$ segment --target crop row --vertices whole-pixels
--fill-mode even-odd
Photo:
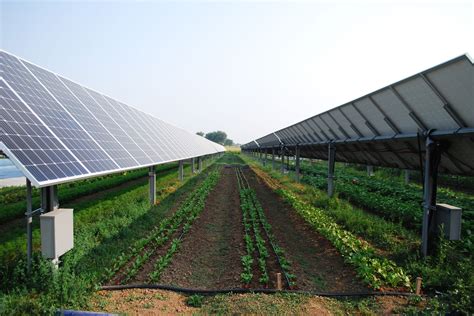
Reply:
[[[209,177],[206,178],[199,188],[195,190],[188,196],[179,209],[175,212],[173,216],[162,220],[159,225],[154,228],[147,236],[136,241],[127,251],[120,254],[116,259],[111,268],[106,269],[104,280],[109,280],[133,258],[132,262],[126,269],[126,274],[121,283],[126,283],[135,277],[143,265],[149,258],[157,247],[163,246],[173,235],[176,232],[183,222],[189,223],[190,218],[199,211],[200,206],[202,211],[203,202],[216,182],[219,174],[217,170],[214,170]]]
[[[205,202],[207,197],[218,181],[220,173],[220,168],[216,168],[206,179],[198,190],[198,194],[187,208],[186,216],[182,231],[179,237],[174,239],[166,254],[160,257],[156,262],[154,266],[154,270],[149,274],[149,280],[152,282],[158,282],[164,269],[168,266],[174,253],[179,249],[183,236],[189,231],[194,221],[199,215],[205,207]]]
[[[244,284],[250,284],[253,278],[252,268],[253,260],[253,255],[255,248],[252,236],[252,225],[249,218],[249,214],[248,203],[243,203],[246,202],[246,198],[243,187],[243,179],[240,174],[239,169],[236,169],[237,181],[238,181],[239,193],[241,201],[242,216],[242,220],[244,228],[244,240],[246,251],[246,255],[242,256],[241,260],[243,268],[243,272],[241,274],[241,279]]]
[[[391,220],[400,221],[407,227],[412,228],[418,228],[421,222],[421,216],[420,205],[416,203],[403,201],[391,196],[387,196],[377,193],[367,191],[364,187],[344,182],[337,182],[337,190],[341,196],[348,199],[352,202],[382,216]],[[327,185],[326,179],[318,176],[305,176],[302,181],[324,191]]]
[[[280,188],[277,191],[285,200],[289,202],[298,213],[320,233],[332,243],[341,254],[345,260],[355,266],[358,274],[364,282],[375,289],[377,289],[385,285],[392,286],[410,286],[410,279],[403,269],[387,258],[377,256],[374,249],[351,233],[345,230],[335,223],[332,218],[325,214],[325,212],[316,208],[309,204],[304,202],[288,191]]]
[[[383,179],[367,176],[351,168],[346,167],[341,170],[336,170],[336,175],[338,183],[350,183],[364,187],[366,191],[375,193],[381,196],[396,198],[399,201],[410,204],[418,210],[421,208],[423,193],[420,187],[414,184],[404,185],[392,179]],[[468,221],[474,220],[474,199],[444,188],[438,188],[437,199],[442,202],[457,206],[463,209],[463,217]],[[325,164],[316,164],[312,166],[301,166],[302,173],[322,177],[325,179],[327,177]]]
[[[386,258],[378,256],[375,249],[366,242],[341,227],[323,210],[317,208],[301,199],[296,195],[287,189],[275,178],[257,168],[256,167],[255,171],[259,177],[293,207],[313,228],[330,241],[336,248],[346,261],[354,266],[360,278],[367,284],[375,289],[377,289],[385,285],[394,286],[410,286],[410,279],[406,272],[394,262]]]
[[[289,272],[291,268],[290,262],[286,258],[283,249],[277,245],[276,239],[272,232],[271,226],[268,222],[258,199],[255,191],[249,187],[248,183],[242,171],[237,168],[237,177],[239,186],[239,190],[241,202],[241,207],[243,214],[243,221],[245,233],[244,237],[244,241],[246,245],[247,254],[242,257],[242,262],[244,271],[241,276],[242,280],[245,284],[249,284],[252,279],[251,267],[253,262],[252,255],[255,249],[251,235],[253,233],[257,250],[259,254],[258,263],[261,273],[259,280],[261,284],[267,285],[269,281],[269,277],[266,265],[269,255],[265,240],[262,235],[261,228],[262,227],[271,247],[277,258],[280,266],[290,287],[295,285],[295,276]]]

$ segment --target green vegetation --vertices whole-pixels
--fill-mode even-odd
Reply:
[[[287,190],[281,189],[277,192],[288,201],[297,212],[321,234],[331,241],[345,259],[347,261],[355,266],[358,274],[364,282],[375,289],[378,289],[383,286],[403,286],[410,287],[410,279],[403,269],[399,267],[392,261],[386,258],[376,255],[375,250],[366,243],[365,243],[349,232],[343,229],[322,211],[300,200]]]
[[[183,216],[184,224],[182,231],[179,237],[173,240],[171,245],[166,254],[158,259],[154,267],[154,269],[149,275],[150,282],[158,282],[164,269],[168,266],[174,253],[178,250],[183,236],[188,232],[192,224],[202,211],[205,205],[205,200],[218,181],[221,169],[217,168],[209,174],[205,181],[201,185],[198,189],[195,190],[194,194],[189,197],[182,207],[178,210],[179,216]],[[167,231],[168,235],[172,235],[173,231]]]
[[[221,131],[215,131],[207,133],[201,131],[196,133],[196,134],[216,143],[226,146],[232,146],[235,144],[234,143],[231,139],[227,138],[227,134],[225,132]]]
[[[110,279],[128,262],[133,258],[132,264],[128,266],[121,281],[122,284],[126,284],[136,276],[140,269],[153,253],[155,249],[164,245],[185,221],[187,226],[198,205],[202,205],[202,201],[205,197],[201,195],[208,190],[210,183],[213,183],[215,177],[213,172],[211,176],[205,180],[203,184],[189,195],[178,210],[172,216],[161,221],[159,225],[149,232],[147,236],[136,240],[130,248],[120,254],[113,263],[111,268],[107,268],[104,276],[104,280]],[[166,267],[171,256],[160,259],[160,266]],[[174,250],[170,254],[175,252],[178,247],[178,242],[173,240],[171,248],[169,248]],[[158,276],[154,273],[151,277],[152,281]]]
[[[410,276],[422,276],[424,291],[437,294],[436,301],[427,306],[427,310],[439,312],[448,311],[461,311],[468,313],[473,311],[474,302],[471,294],[474,288],[474,277],[471,272],[473,264],[472,211],[472,203],[474,197],[444,188],[439,189],[438,201],[464,207],[463,212],[463,229],[461,241],[450,241],[440,238],[437,242],[438,246],[434,254],[426,259],[421,258],[419,254],[420,235],[419,231],[421,210],[421,188],[415,184],[404,185],[396,178],[390,178],[388,174],[380,171],[384,176],[369,177],[366,173],[352,166],[336,165],[336,197],[328,198],[326,192],[326,180],[327,164],[322,163],[304,164],[302,168],[303,174],[302,181],[308,185],[297,184],[288,177],[264,167],[271,176],[281,182],[284,188],[309,205],[318,209],[346,230],[354,234],[359,240],[371,245],[377,255],[390,258]]]
[[[272,234],[271,227],[266,218],[261,205],[254,190],[249,186],[241,169],[239,167],[236,171],[241,202],[241,207],[243,215],[243,223],[245,232],[244,239],[246,246],[246,254],[241,258],[244,272],[240,275],[244,284],[249,284],[253,277],[252,271],[253,255],[256,247],[259,255],[258,263],[261,273],[259,280],[262,285],[267,285],[269,281],[269,275],[266,267],[269,254],[265,240],[262,236],[260,227],[263,227],[264,231],[269,242],[278,259],[280,265],[286,278],[289,282],[290,287],[295,285],[295,276],[290,273],[291,267],[290,262],[285,258],[285,254],[282,248],[278,246],[275,236]],[[255,247],[252,237],[252,233],[255,240]]]
[[[187,305],[193,307],[202,307],[202,305],[204,301],[204,296],[195,294],[188,297],[187,296],[186,303]]]
[[[140,169],[118,174],[108,175],[70,183],[62,184],[58,186],[58,192],[61,203],[65,203],[82,196],[105,190],[136,179],[143,178],[147,175],[147,169]],[[2,205],[2,212],[0,212],[0,223],[2,223],[23,216],[26,209],[26,190],[25,186],[10,187],[0,188],[0,205]],[[40,204],[39,190],[33,187],[32,194],[33,209],[39,208]],[[164,172],[177,168],[177,164],[172,163],[163,165],[157,166],[156,170],[158,174]]]
[[[178,202],[180,197],[192,191],[193,187],[207,177],[206,171],[195,177],[186,178],[184,182],[178,182],[175,169],[157,176],[157,195],[158,205],[150,207],[148,199],[148,186],[143,184],[124,188],[110,192],[99,200],[83,200],[73,206],[80,211],[75,212],[75,248],[61,257],[60,269],[55,272],[49,261],[43,259],[39,253],[35,250],[33,269],[29,275],[26,271],[26,264],[23,251],[25,242],[24,233],[14,239],[0,245],[2,263],[0,267],[0,314],[32,314],[36,315],[51,314],[58,308],[87,308],[90,302],[89,298],[104,278],[104,269],[109,263],[114,262],[117,254],[125,253],[129,245],[143,238],[158,225],[163,219],[168,217],[172,205]],[[37,228],[33,237],[36,250],[39,243],[39,234]],[[3,250],[7,245],[8,251]],[[10,246],[17,245],[16,249]]]

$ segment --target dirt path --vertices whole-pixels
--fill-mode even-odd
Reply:
[[[204,210],[194,223],[184,239],[179,251],[175,254],[169,267],[164,271],[160,283],[196,288],[225,288],[240,287],[241,264],[240,259],[243,254],[243,231],[241,220],[240,202],[239,198],[236,178],[234,168],[224,167],[221,172],[221,176],[217,184],[210,194],[206,201]]]
[[[316,232],[287,204],[274,192],[250,169],[245,168],[244,173],[253,189],[255,190],[279,245],[286,251],[287,258],[291,261],[296,279],[297,287],[301,289],[341,292],[354,292],[367,290],[356,277],[356,273],[349,265],[345,264],[342,258],[330,242]]]

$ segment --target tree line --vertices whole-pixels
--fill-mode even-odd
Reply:
[[[196,133],[198,135],[206,138],[207,139],[225,146],[230,146],[234,145],[234,143],[232,139],[227,138],[227,134],[225,132],[221,131],[217,131],[206,133],[205,133],[201,131]]]

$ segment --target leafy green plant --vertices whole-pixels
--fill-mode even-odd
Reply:
[[[220,170],[218,167],[209,175],[199,188],[195,190],[194,194],[188,198],[187,203],[175,213],[178,219],[173,229],[168,229],[168,233],[169,235],[173,234],[183,221],[183,227],[181,235],[173,240],[166,254],[160,257],[155,264],[153,270],[149,275],[149,280],[152,282],[158,282],[164,270],[170,263],[173,255],[179,248],[182,238],[189,230],[192,224],[204,208],[206,199],[211,190],[213,189],[219,178]]]
[[[306,203],[301,201],[291,193],[283,189],[277,191],[284,199],[290,203],[296,211],[320,233],[332,242],[346,260],[355,266],[358,274],[364,282],[376,289],[384,285],[393,286],[402,286],[411,287],[410,279],[403,269],[399,267],[392,261],[376,255],[374,249],[350,233],[344,230],[322,211]]]
[[[186,300],[186,304],[189,306],[198,308],[201,307],[204,301],[204,296],[196,294],[189,296]]]

